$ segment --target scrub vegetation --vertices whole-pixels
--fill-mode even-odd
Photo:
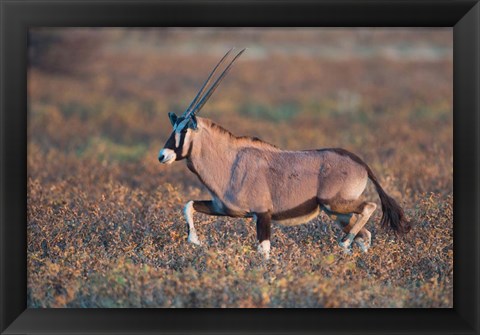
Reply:
[[[453,307],[453,192],[452,29],[217,29],[67,29],[37,29],[30,32],[28,159],[28,307]],[[291,227],[272,225],[272,258],[265,262],[258,253],[253,220],[195,215],[195,222],[202,246],[189,245],[182,210],[186,201],[208,199],[208,194],[182,161],[163,167],[156,157],[172,129],[166,113],[170,111],[181,113],[191,101],[213,65],[232,46],[249,47],[200,114],[239,135],[256,136],[279,147],[296,150],[339,146],[360,155],[376,174],[383,188],[402,205],[414,228],[404,238],[379,228],[380,206],[366,226],[372,233],[372,248],[364,254],[354,244],[351,255],[344,253],[337,243],[342,234],[325,213],[306,225]],[[367,186],[367,196],[380,203],[372,185]]]

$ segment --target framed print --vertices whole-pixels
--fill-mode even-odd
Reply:
[[[314,1],[310,2],[124,1],[40,1],[2,1],[1,6],[1,236],[1,332],[7,334],[40,333],[378,333],[478,333],[479,272],[478,169],[480,6],[477,1]]]

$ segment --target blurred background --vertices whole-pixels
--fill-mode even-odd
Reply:
[[[100,294],[97,288],[90,293],[82,291],[86,280],[97,280],[97,287],[113,287],[111,282],[101,282],[99,275],[112,272],[113,263],[125,279],[126,261],[155,268],[181,271],[187,262],[175,265],[174,254],[166,252],[164,260],[159,254],[171,240],[160,241],[158,236],[184,242],[181,206],[190,199],[205,199],[207,193],[183,162],[168,166],[159,165],[157,155],[172,130],[167,112],[183,113],[213,67],[229,48],[248,48],[200,113],[238,135],[256,136],[281,148],[297,150],[330,147],[342,147],[359,155],[371,166],[384,188],[402,204],[420,227],[431,219],[433,209],[440,213],[453,199],[452,29],[292,28],[285,29],[227,28],[38,28],[29,31],[28,110],[29,306],[126,306],[129,300],[91,300]],[[447,281],[452,263],[451,217],[443,217],[442,233],[445,237],[442,252],[410,275],[426,281],[436,275]],[[451,284],[450,280],[441,293],[429,306],[451,304]],[[124,288],[124,279],[111,278],[116,286]],[[423,259],[420,254],[412,255],[415,265]],[[149,238],[153,249],[145,249]],[[242,305],[231,301],[226,306]],[[169,300],[162,305],[176,305]],[[418,209],[419,204],[425,205],[424,211]],[[406,274],[398,272],[398,280]]]

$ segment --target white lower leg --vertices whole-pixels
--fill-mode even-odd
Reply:
[[[268,240],[263,240],[258,246],[258,251],[264,258],[268,260],[270,255],[270,241]]]
[[[195,211],[193,207],[193,201],[189,201],[185,206],[184,209],[184,213],[188,226],[189,231],[187,241],[194,244],[198,245],[202,244],[201,243],[198,238],[194,225],[193,218],[193,214]]]
[[[377,207],[375,203],[371,202],[366,202],[362,211],[362,212],[347,234],[341,241],[340,244],[343,248],[348,248],[351,244],[358,233],[364,226],[370,217]]]
[[[355,238],[354,241],[360,248],[363,252],[367,252],[371,245],[371,233],[367,230],[368,229],[362,228],[359,233]]]

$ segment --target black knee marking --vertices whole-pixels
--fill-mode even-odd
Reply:
[[[209,215],[221,216],[225,215],[216,210],[216,209],[213,203],[213,201],[193,201],[193,209],[197,212],[198,212]],[[190,233],[190,226],[187,222],[187,231],[189,235]]]
[[[270,240],[271,234],[271,214],[269,213],[256,213],[257,220],[256,224],[257,232],[257,239],[258,239],[260,243],[265,240]]]
[[[248,212],[242,212],[234,211],[224,206],[219,208],[215,205],[213,201],[193,201],[193,207],[196,211],[204,214],[218,216],[241,217],[246,217]]]
[[[194,201],[193,204],[193,208],[198,212],[209,215],[214,215],[221,216],[226,215],[222,212],[217,210],[214,205],[212,201]]]

